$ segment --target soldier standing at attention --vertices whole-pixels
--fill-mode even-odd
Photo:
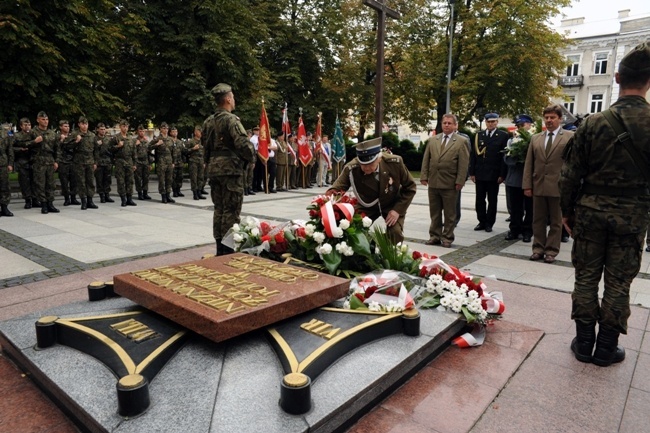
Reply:
[[[13,138],[7,129],[6,131],[4,127],[0,131],[0,216],[12,217],[13,213],[8,208],[11,197],[11,192],[9,182],[9,173],[13,171],[14,161],[14,152],[12,140]]]
[[[215,113],[206,119],[203,125],[202,136],[202,141],[205,151],[205,161],[208,166],[209,179],[211,190],[211,198],[214,205],[213,228],[213,234],[216,241],[217,255],[223,255],[233,252],[230,248],[221,243],[225,234],[234,224],[239,222],[244,192],[244,172],[249,164],[254,164],[255,158],[255,150],[239,118],[232,113],[236,105],[234,95],[230,86],[221,82],[212,89],[218,107]]]
[[[193,138],[187,141],[186,145],[185,145],[188,156],[190,182],[194,200],[207,199],[202,194],[202,186],[204,183],[204,178],[205,166],[203,145],[201,143],[201,126],[195,126],[194,131]]]
[[[173,143],[172,138],[168,135],[169,127],[166,122],[162,122],[160,126],[160,135],[149,143],[149,149],[155,149],[156,171],[158,178],[158,189],[162,199],[162,203],[175,203],[170,194],[172,190],[172,181],[174,165],[173,162],[172,149]]]
[[[113,158],[113,153],[110,145],[111,137],[106,134],[106,126],[102,123],[97,123],[97,133],[96,137],[98,149],[98,153],[97,168],[94,173],[95,175],[97,190],[100,197],[100,203],[113,203],[114,201],[110,196],[112,180]]]
[[[172,185],[173,197],[184,197],[184,195],[181,191],[183,180],[184,158],[184,153],[185,151],[184,146],[180,139],[177,138],[178,134],[177,128],[172,125],[169,134],[172,139],[172,159],[174,168],[173,173]]]
[[[41,213],[45,214],[50,213],[59,213],[59,210],[53,206],[55,185],[54,174],[58,167],[59,151],[59,147],[54,130],[48,128],[49,123],[49,119],[46,113],[42,111],[37,114],[37,121],[38,125],[34,132],[35,138],[30,146],[33,153],[32,157],[33,181],[34,192],[37,198],[41,203]]]
[[[572,318],[576,323],[576,337],[570,347],[578,360],[604,366],[625,360],[625,350],[618,345],[619,333],[627,334],[627,321],[630,315],[629,288],[640,269],[645,232],[649,222],[650,200],[650,105],[645,98],[650,88],[650,46],[644,42],[621,59],[615,78],[620,87],[619,99],[606,111],[590,115],[579,127],[572,142],[568,144],[560,180],[561,206],[564,226],[573,238],[572,260],[575,270],[575,284],[572,296]],[[599,282],[604,273],[604,293],[599,306]],[[596,322],[598,322],[598,333],[596,338]]]
[[[145,130],[142,124],[137,126],[137,136],[134,141],[134,145],[136,154],[136,169],[134,174],[135,184],[139,200],[150,200],[151,198],[148,194],[149,175],[151,168],[151,164],[149,158],[148,140],[145,134]]]
[[[119,123],[120,132],[111,138],[109,142],[109,147],[114,155],[115,165],[115,175],[117,182],[117,187],[121,202],[121,207],[130,206],[134,206],[138,205],[132,199],[136,156],[135,147],[131,139],[128,135],[128,129],[129,125],[126,120],[121,120]]]
[[[88,129],[88,121],[84,116],[80,116],[78,123],[79,130],[76,135],[74,143],[74,153],[75,175],[78,191],[81,198],[81,210],[98,208],[93,201],[93,197],[95,193],[94,176],[94,172],[97,168],[97,162],[99,155],[98,137]]]
[[[59,132],[57,136],[57,142],[60,148],[58,164],[59,164],[58,171],[61,190],[64,197],[64,206],[68,206],[72,204],[77,205],[81,204],[76,198],[77,191],[76,186],[76,181],[74,177],[73,150],[74,137],[70,133],[70,126],[68,120],[61,120],[59,123]]]
[[[33,207],[42,206],[37,200],[33,193],[32,186],[32,179],[33,177],[31,165],[31,153],[29,147],[35,137],[32,130],[29,118],[21,118],[19,122],[20,131],[15,134],[13,143],[15,162],[15,170],[18,174],[18,178],[22,196],[25,201],[24,209],[30,209]]]
[[[402,242],[404,238],[403,231],[405,214],[416,193],[417,185],[400,156],[381,153],[382,138],[380,137],[357,144],[356,149],[357,157],[345,166],[343,171],[331,187],[326,191],[327,195],[340,192],[345,192],[351,187],[358,201],[355,209],[364,213],[373,220],[383,217],[386,223],[388,234],[393,242]]]
[[[275,151],[275,157],[277,166],[276,171],[277,175],[276,180],[276,191],[286,191],[289,189],[287,165],[288,161],[287,144],[284,139],[284,133],[281,132],[276,135],[277,148]]]

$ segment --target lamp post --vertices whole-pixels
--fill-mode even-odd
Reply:
[[[448,62],[447,80],[446,103],[446,113],[450,113],[451,111],[450,105],[451,93],[450,89],[452,69],[452,55],[453,45],[454,23],[454,10],[455,0],[447,0],[450,7],[450,24],[449,39]]]

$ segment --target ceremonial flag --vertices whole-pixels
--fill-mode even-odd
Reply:
[[[322,123],[321,118],[322,114],[320,112],[318,115],[318,121],[316,127],[315,135],[316,143],[315,148],[318,153],[324,157],[327,163],[328,168],[331,168],[331,164],[329,156],[322,144]]]
[[[262,107],[259,127],[260,127],[258,142],[258,154],[264,163],[266,163],[269,157],[269,147],[271,143],[271,137],[269,124],[263,100],[262,101]]]
[[[307,166],[311,162],[313,155],[309,144],[307,140],[306,133],[302,117],[301,115],[299,119],[298,133],[297,137],[298,145],[299,157],[301,162],[303,166]]]
[[[338,117],[338,115],[336,119],[335,130],[334,135],[332,139],[332,157],[336,162],[345,161],[346,155],[345,144],[343,134]]]
[[[293,157],[293,162],[295,166],[297,160],[297,156],[288,139],[288,137],[291,133],[291,129],[288,117],[288,110],[286,102],[283,110],[282,131],[285,137],[285,141],[287,144],[287,148],[289,152]]]

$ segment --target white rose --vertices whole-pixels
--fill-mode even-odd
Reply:
[[[348,220],[346,219],[344,219],[340,221],[339,226],[342,230],[345,230],[349,228],[350,226],[350,224]]]
[[[241,243],[243,240],[243,236],[239,233],[235,233],[234,232],[233,237],[234,242],[239,243]]]
[[[305,232],[307,236],[312,236],[314,233],[316,229],[316,228],[314,225],[310,224],[306,224],[305,227]]]
[[[256,227],[251,229],[251,234],[255,237],[259,236],[260,232],[258,228]]]
[[[239,225],[240,224],[235,223],[232,227],[233,232],[238,233],[242,230],[241,229]]]
[[[368,228],[371,226],[373,221],[369,217],[365,217],[362,219],[362,223],[364,228]]]

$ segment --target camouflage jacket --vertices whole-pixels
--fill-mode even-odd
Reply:
[[[61,133],[57,133],[56,140],[60,148],[59,157],[57,162],[60,164],[72,164],[74,155],[75,135],[71,133],[64,137],[63,137]]]
[[[647,214],[650,209],[650,194],[634,192],[647,190],[648,185],[641,170],[650,170],[650,167],[639,167],[642,163],[634,159],[617,139],[617,135],[602,113],[595,113],[585,119],[575,134],[572,143],[568,143],[559,184],[563,216],[573,215],[576,206],[582,206],[606,212],[625,214]],[[644,155],[650,162],[650,105],[644,98],[637,96],[622,96],[609,108],[621,119],[631,136],[631,141]],[[589,186],[606,191],[610,189],[612,193],[593,194],[583,190]]]
[[[113,154],[115,162],[119,162],[128,166],[134,166],[136,159],[136,153],[133,139],[129,137],[124,137],[118,133],[109,139],[109,146]],[[123,147],[118,147],[121,141],[123,143]]]
[[[172,151],[173,145],[173,139],[168,136],[164,137],[161,135],[151,140],[148,147],[155,150],[155,156],[156,164],[172,165],[173,163]],[[159,144],[157,143],[162,142]]]
[[[142,139],[136,137],[133,141],[134,146],[136,155],[136,163],[142,165],[150,165],[149,158],[150,153],[148,146],[148,142],[146,138]]]
[[[96,165],[99,158],[99,154],[98,137],[93,132],[89,131],[82,133],[80,131],[76,131],[75,136],[80,135],[82,139],[78,142],[74,141],[74,156],[73,160],[75,164],[84,165]]]
[[[14,166],[14,160],[13,137],[8,135],[3,132],[0,132],[0,167]]]
[[[184,145],[180,139],[172,139],[172,157],[173,163],[177,166],[181,166],[183,163],[184,149]]]
[[[242,175],[245,165],[255,161],[255,148],[248,138],[246,131],[237,116],[222,108],[218,108],[214,115],[207,118],[203,125],[202,142],[205,151],[204,158],[205,162],[210,164],[208,172],[210,176],[223,175],[223,176]]]
[[[109,166],[109,167],[113,165],[114,157],[112,150],[111,141],[112,137],[105,135],[101,137],[97,135],[95,136],[97,147],[97,165],[102,166]]]
[[[188,140],[185,144],[185,148],[188,155],[188,161],[193,164],[204,164],[204,150],[200,140],[193,138]],[[198,149],[192,149],[198,144]]]
[[[42,130],[38,128],[33,129],[35,138],[39,136],[43,138],[41,142],[37,143],[33,142],[29,146],[33,153],[32,156],[32,162],[39,164],[49,164],[58,161],[60,148],[59,144],[57,141],[57,135],[55,131],[51,129]]]
[[[14,136],[13,145],[14,151],[15,161],[27,162],[30,161],[32,152],[30,150],[30,146],[35,138],[33,131],[26,132],[21,130],[17,132]]]

